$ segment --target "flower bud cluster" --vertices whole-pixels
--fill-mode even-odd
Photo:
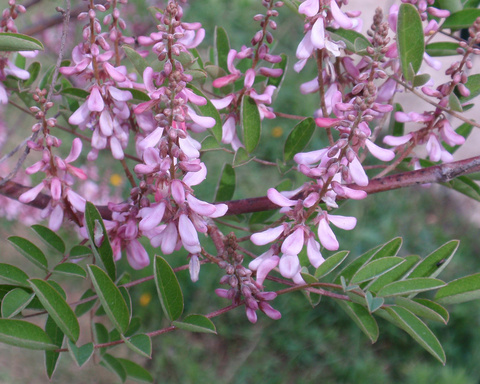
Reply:
[[[256,102],[261,119],[267,118],[272,119],[276,117],[272,108],[267,106],[272,103],[272,99],[276,86],[268,85],[260,94],[253,86],[257,75],[269,78],[277,78],[283,75],[283,69],[264,66],[256,67],[262,60],[270,65],[282,62],[282,56],[271,54],[269,44],[273,43],[273,36],[268,28],[275,30],[278,24],[272,19],[278,16],[278,10],[274,9],[283,7],[283,2],[279,1],[266,0],[261,3],[267,10],[265,14],[256,14],[253,19],[260,22],[261,29],[257,31],[252,39],[250,47],[245,46],[238,52],[234,49],[230,50],[227,57],[227,67],[230,74],[215,79],[211,85],[215,88],[226,89],[244,76],[244,87],[237,92],[228,94],[224,98],[211,100],[214,106],[219,110],[228,109],[223,115],[224,123],[222,127],[222,143],[231,144],[234,151],[244,146],[236,132],[236,126],[240,121],[240,105],[244,96],[248,95]],[[252,60],[252,66],[243,73],[234,64],[235,59],[244,60]]]
[[[46,117],[48,111],[54,104],[46,100],[46,90],[41,90],[37,88],[33,98],[41,107],[31,107],[30,110],[38,121],[32,128],[33,133],[41,131],[43,135],[35,142],[30,140],[26,143],[30,149],[42,153],[42,159],[29,167],[24,171],[28,176],[40,172],[45,172],[45,177],[39,184],[20,196],[19,201],[23,203],[28,203],[34,200],[44,188],[49,190],[52,197],[47,206],[41,213],[42,218],[49,218],[49,228],[55,231],[59,230],[62,224],[65,210],[75,216],[75,212],[84,212],[86,200],[71,189],[76,177],[85,181],[87,177],[83,170],[69,164],[78,159],[82,149],[82,141],[78,138],[74,139],[70,153],[65,159],[53,154],[53,148],[61,147],[61,140],[50,134],[50,129],[56,126],[56,119]]]
[[[220,280],[220,284],[229,285],[230,289],[216,289],[215,292],[220,297],[232,300],[232,305],[238,305],[241,301],[243,296],[245,303],[246,314],[249,321],[256,324],[257,318],[256,311],[259,309],[272,319],[277,320],[281,318],[281,313],[273,308],[268,302],[274,299],[278,295],[274,292],[266,292],[262,291],[262,283],[258,283],[258,272],[256,281],[252,279],[252,271],[242,265],[244,257],[236,251],[237,243],[233,232],[226,237],[224,251],[219,257],[221,260],[218,264],[226,273]]]
[[[20,13],[25,13],[26,9],[23,5],[17,4],[16,0],[8,0],[8,7],[2,11],[2,16],[0,20],[0,24],[1,32],[5,32],[18,33],[18,29],[15,25],[15,20]]]

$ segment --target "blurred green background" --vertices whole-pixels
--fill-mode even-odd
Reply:
[[[300,292],[278,297],[272,305],[282,313],[282,320],[274,321],[260,313],[257,325],[249,324],[242,307],[214,319],[219,335],[197,334],[179,331],[153,338],[154,351],[152,360],[133,357],[129,350],[122,346],[111,349],[114,355],[131,357],[150,371],[158,383],[408,383],[468,384],[479,383],[480,369],[478,362],[480,354],[480,306],[476,301],[452,307],[449,326],[428,323],[443,345],[447,355],[447,365],[443,367],[405,333],[379,318],[380,338],[374,346],[344,312],[331,300],[325,298],[313,309]],[[369,196],[365,201],[344,203],[338,213],[358,217],[357,227],[352,231],[335,230],[342,248],[351,250],[351,257],[356,257],[373,247],[397,236],[403,237],[404,243],[400,255],[418,254],[423,257],[451,239],[461,239],[461,245],[454,260],[440,277],[448,281],[480,270],[478,231],[478,221],[472,221],[472,212],[478,209],[476,203],[442,187],[433,186],[428,189],[419,187]],[[212,43],[215,24],[223,27],[229,32],[231,47],[239,50],[243,44],[247,44],[259,27],[251,18],[264,10],[259,1],[249,0],[191,0],[184,19],[189,22],[200,21],[207,32],[207,37],[200,47],[203,54]],[[292,71],[296,46],[302,37],[302,21],[287,9],[282,9],[277,20],[279,27],[274,35],[278,42],[273,53],[287,53],[290,59],[288,74],[274,105],[275,110],[309,117],[318,106],[318,95],[301,95],[297,87],[315,76],[315,65],[311,62],[299,75]],[[0,383],[46,383],[42,353],[24,350],[0,344]],[[222,274],[215,266],[206,265],[201,268],[200,281],[192,284],[186,271],[178,273],[185,299],[185,313],[207,313],[228,305],[228,301],[217,297],[213,292]],[[282,175],[273,167],[260,166],[252,162],[237,170],[237,187],[235,198],[265,195],[267,188],[289,178],[295,188],[305,180],[292,172]],[[169,325],[162,313],[153,282],[130,288],[135,316],[142,317],[142,331],[151,331]],[[77,369],[68,355],[62,357],[52,383],[115,383],[119,380],[91,360],[83,370]],[[264,120],[261,143],[255,154],[259,159],[281,159],[284,140],[296,122],[284,119]],[[209,169],[208,179],[195,190],[200,198],[212,201],[216,184],[223,164],[232,160],[232,155],[210,151],[202,156]],[[138,5],[138,12],[129,13],[126,18],[138,26],[153,22],[145,9],[149,2],[139,0],[131,3]],[[34,240],[30,230],[19,224],[4,223],[0,231],[2,239],[14,233]],[[69,281],[59,279],[69,294],[69,301],[76,299],[89,285],[69,286]],[[8,245],[1,259],[22,267],[23,261]],[[134,272],[123,259],[118,269],[128,271],[134,279],[151,274],[151,268]],[[186,264],[185,254],[180,252],[166,257],[173,267]],[[308,148],[317,149],[326,142],[320,129]],[[90,340],[87,327],[89,320],[87,314],[82,318],[82,336],[85,342]],[[65,229],[61,233],[75,245],[76,234]],[[244,228],[248,222],[246,217],[234,224]],[[103,172],[111,171],[112,165],[105,160]],[[276,285],[268,285],[266,289],[275,289]],[[241,237],[246,232],[234,231]],[[227,234],[231,229],[221,227]],[[156,251],[150,248],[152,256]]]

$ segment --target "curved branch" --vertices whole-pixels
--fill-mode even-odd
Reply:
[[[348,185],[348,187],[359,190],[363,190],[370,194],[376,193],[418,185],[430,183],[445,183],[450,181],[457,177],[477,172],[480,172],[480,156],[449,163],[430,167],[414,171],[405,172],[370,180],[369,184],[364,187],[353,184]],[[270,201],[266,196],[258,197],[224,202],[228,207],[227,215],[233,215],[250,213],[271,210],[281,208]],[[17,200],[20,195],[31,188],[9,180],[5,185],[0,186],[0,194],[13,199]],[[40,193],[37,198],[27,205],[44,210],[51,198],[50,196]],[[111,220],[112,214],[107,206],[97,206],[97,208],[104,219]],[[0,176],[0,183],[2,179]]]

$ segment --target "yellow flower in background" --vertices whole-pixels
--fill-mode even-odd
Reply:
[[[283,133],[283,131],[282,127],[278,126],[272,129],[271,135],[275,138],[281,137]]]
[[[139,300],[140,306],[144,307],[148,305],[150,302],[152,298],[152,297],[151,293],[147,292],[146,292],[141,295]]]
[[[118,174],[115,173],[110,176],[110,182],[113,186],[117,187],[121,185],[123,182],[122,177]]]

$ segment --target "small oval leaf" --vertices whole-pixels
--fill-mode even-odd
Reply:
[[[183,312],[184,305],[182,292],[176,276],[173,270],[166,260],[161,257],[162,256],[155,255],[154,262],[154,273],[157,290],[163,311],[167,317],[171,322],[177,320]]]
[[[31,301],[35,296],[33,293],[29,293],[19,287],[7,293],[4,297],[1,303],[1,316],[4,318],[9,318],[14,316],[21,312]]]
[[[36,295],[49,314],[58,326],[65,334],[68,337],[75,342],[77,341],[80,333],[80,327],[77,318],[72,310],[60,293],[47,282],[40,279],[31,279],[29,282]]]
[[[195,314],[187,316],[182,322],[176,321],[172,324],[177,328],[193,332],[212,333],[216,334],[216,328],[213,322],[208,318],[202,315]]]
[[[19,268],[10,264],[0,263],[0,279],[1,279],[11,284],[26,287],[31,287],[28,283],[29,276],[25,272]]]
[[[53,272],[69,276],[76,277],[84,278],[88,277],[86,272],[80,265],[72,263],[65,262],[58,265],[53,269]]]
[[[235,191],[236,183],[235,169],[229,164],[225,164],[222,171],[216,191],[215,197],[214,201],[216,202],[233,200],[232,199]]]
[[[88,265],[88,270],[94,286],[103,308],[115,327],[121,334],[125,333],[128,328],[129,322],[129,317],[130,317],[127,305],[120,291],[106,273],[100,268],[94,265]]]
[[[65,245],[62,239],[54,232],[50,229],[41,225],[32,225],[31,227],[37,234],[45,244],[56,250],[62,254],[65,252]]]
[[[259,110],[255,100],[249,96],[244,95],[242,99],[241,108],[241,121],[243,136],[243,142],[245,146],[245,150],[249,153],[253,152],[257,146],[260,140],[261,132],[261,122]]]
[[[287,161],[292,160],[295,155],[303,150],[307,146],[311,139],[315,131],[315,122],[313,118],[309,117],[299,122],[292,130],[289,134],[285,142],[283,151],[284,155],[284,160]]]
[[[18,347],[26,348],[36,350],[54,350],[58,348],[40,327],[27,321],[8,319],[0,319],[0,342]]]
[[[17,250],[34,264],[38,267],[48,272],[48,265],[46,257],[43,253],[38,247],[28,240],[21,237],[16,236],[12,236],[7,239]]]
[[[398,52],[402,68],[403,75],[407,81],[413,81],[413,77],[418,71],[420,68],[423,60],[424,48],[424,36],[422,22],[420,16],[416,7],[411,4],[404,4],[406,3],[400,5],[397,24],[397,42]],[[410,65],[413,70],[413,76],[409,70]]]
[[[455,304],[475,300],[480,298],[480,273],[479,273],[457,279],[450,282],[436,293],[435,300],[442,304]]]
[[[440,288],[445,286],[444,282],[440,280],[431,278],[410,278],[408,279],[394,282],[387,285],[378,291],[377,296],[388,297],[411,294]]]
[[[340,251],[327,258],[316,270],[314,276],[319,279],[327,275],[337,268],[345,259],[348,255],[350,251]]]
[[[0,35],[0,51],[23,51],[44,50],[43,44],[38,40],[32,37],[18,33],[14,33],[2,32]]]

